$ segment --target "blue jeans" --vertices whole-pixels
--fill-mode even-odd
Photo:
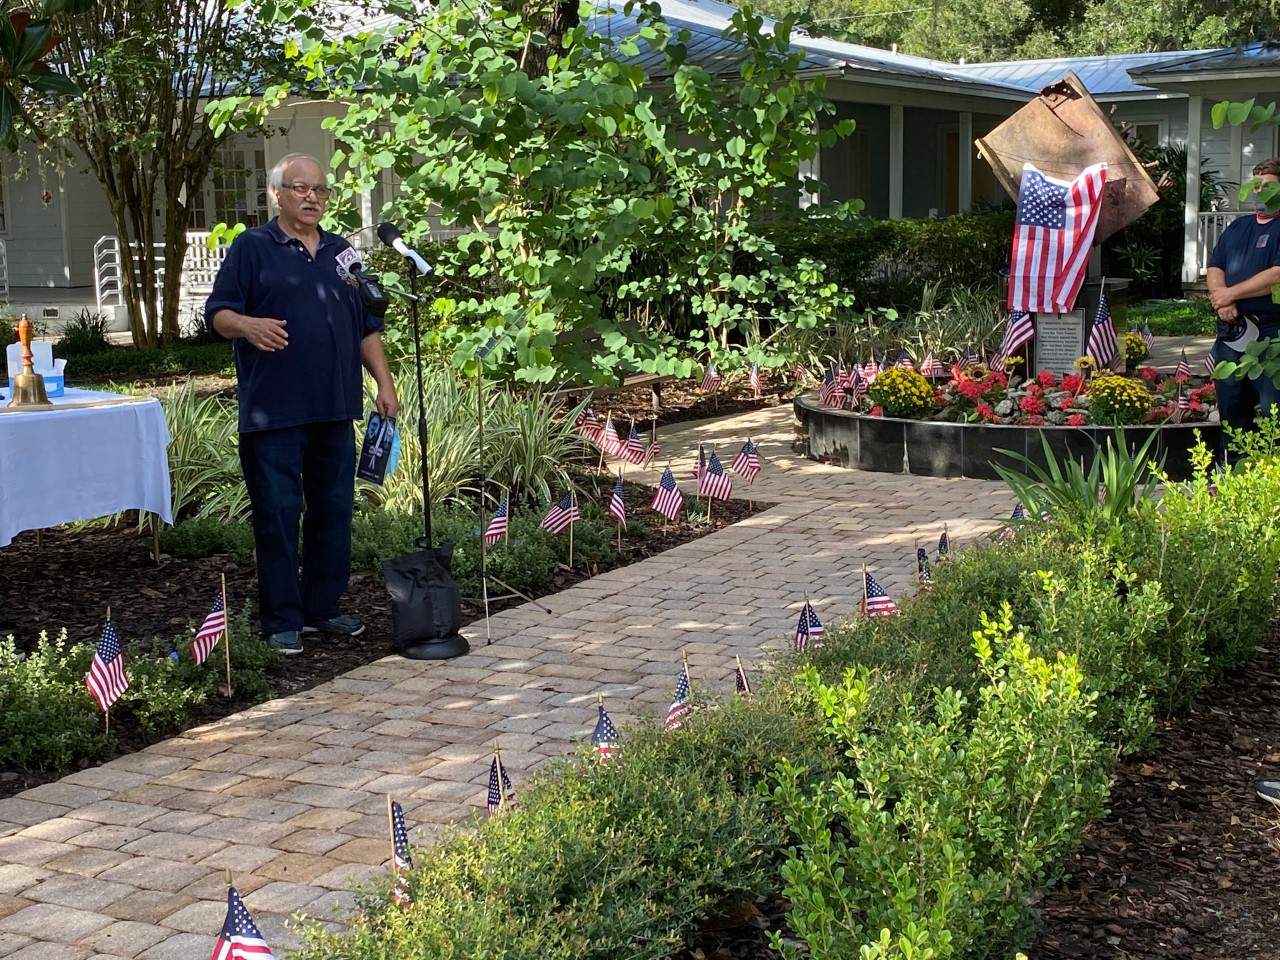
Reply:
[[[339,615],[339,600],[347,590],[350,573],[355,460],[354,437],[351,422],[343,420],[241,434],[239,446],[241,465],[252,505],[261,623],[265,634],[299,630],[306,624],[326,620]],[[302,572],[299,578],[299,521],[302,527]]]
[[[1280,388],[1265,375],[1261,375],[1256,379],[1238,379],[1233,376],[1214,381],[1220,416],[1223,423],[1239,430],[1250,430],[1254,428],[1257,410],[1260,406],[1264,416],[1273,406],[1280,407]],[[1244,353],[1229,347],[1219,338],[1213,344],[1211,355],[1215,362],[1226,360],[1239,360]],[[1278,331],[1276,323],[1259,324],[1260,339],[1275,337]],[[1220,454],[1226,450],[1227,437],[1223,431]]]

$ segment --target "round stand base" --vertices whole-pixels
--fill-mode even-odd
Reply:
[[[455,658],[470,653],[470,646],[467,640],[459,634],[438,640],[426,641],[410,645],[395,651],[399,655],[410,660],[445,660]]]

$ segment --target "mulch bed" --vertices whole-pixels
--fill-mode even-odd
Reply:
[[[661,385],[661,408],[656,420],[658,426],[735,415],[787,403],[798,390],[795,385],[762,371],[762,396],[754,398],[745,374],[735,374],[717,393],[709,395],[699,391],[700,379],[667,381]],[[647,385],[620,390],[597,390],[593,392],[592,404],[597,413],[603,417],[607,412],[624,421],[635,420],[639,431],[643,434],[654,419],[650,389]]]
[[[1259,776],[1280,777],[1280,634],[1271,635],[1248,666],[1203,692],[1187,715],[1161,724],[1155,754],[1126,762],[1116,771],[1107,818],[1088,829],[1082,847],[1067,866],[1070,877],[1038,903],[1042,922],[1027,955],[1034,960],[1240,960],[1273,956],[1280,923],[1280,812],[1255,796],[1252,783]],[[767,944],[768,930],[786,931],[786,901],[776,897],[708,924],[692,946],[671,960],[779,960]]]
[[[46,628],[53,635],[65,627],[70,642],[96,642],[108,607],[131,648],[167,653],[172,639],[191,630],[209,609],[225,572],[230,607],[238,611],[247,600],[256,609],[256,579],[252,564],[241,568],[224,555],[190,560],[163,555],[159,567],[152,560],[150,535],[140,536],[132,527],[118,526],[113,528],[55,529],[43,531],[39,548],[34,533],[24,533],[0,552],[0,637],[12,634],[21,648],[31,649]],[[348,640],[304,638],[305,653],[281,659],[269,678],[276,697],[296,693],[390,654],[391,613],[381,574],[355,570],[344,607],[360,615],[368,627],[363,637]],[[719,530],[771,505],[737,500],[716,503],[712,523],[689,521],[687,511],[664,531],[661,517],[649,509],[653,489],[627,482],[623,491],[630,523],[644,523],[646,536],[625,541],[617,563],[606,565],[577,564],[574,570],[559,569],[552,580],[531,594],[536,597],[553,594],[607,570],[633,563]],[[0,767],[0,796],[6,796],[58,777]],[[251,705],[248,701],[234,699],[207,704],[191,724],[209,722]],[[463,620],[467,623],[483,618],[481,603],[463,598]],[[130,738],[121,729],[120,753],[128,753],[158,739]],[[525,602],[517,597],[490,602],[491,613]],[[601,487],[607,500],[611,485],[602,477]]]

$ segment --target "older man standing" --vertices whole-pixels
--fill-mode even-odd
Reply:
[[[318,228],[330,191],[321,165],[314,157],[290,153],[270,171],[269,190],[279,215],[267,224],[246,231],[233,242],[205,306],[206,323],[221,336],[233,341],[238,384],[241,465],[252,506],[262,627],[270,645],[286,655],[302,652],[302,632],[354,637],[365,631],[360,619],[338,608],[349,582],[355,457],[352,421],[362,417],[362,364],[377,385],[376,409],[384,416],[395,416],[399,405],[381,341],[382,321],[368,312],[337,257],[350,246],[343,238]],[[302,525],[302,571],[299,577],[298,537]]]

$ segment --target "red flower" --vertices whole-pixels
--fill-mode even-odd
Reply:
[[[1086,385],[1084,378],[1078,374],[1068,374],[1063,377],[1060,385],[1062,389],[1077,395],[1083,392]]]
[[[956,392],[968,400],[975,401],[982,395],[984,391],[979,383],[968,379],[957,381],[956,388]]]
[[[1057,406],[1059,410],[1066,411],[1072,408],[1074,398],[1070,396],[1066,396],[1059,400]]]
[[[1137,372],[1141,379],[1149,383],[1154,383],[1158,378],[1159,374],[1155,368],[1148,366],[1143,366],[1138,368]]]
[[[1080,427],[1086,425],[1087,419],[1083,414],[1078,413],[1069,415],[1066,419],[1066,425],[1073,427]]]
[[[1044,393],[1042,388],[1036,381],[1031,381],[1027,383],[1025,388],[1028,395],[1034,397],[1040,397]]]
[[[1045,411],[1045,402],[1037,396],[1028,395],[1020,399],[1019,404],[1019,408],[1023,413],[1031,415],[1042,415]]]
[[[1003,371],[991,371],[990,378],[993,381],[999,384],[1002,389],[1008,386],[1008,374]]]
[[[1036,378],[1037,382],[1043,387],[1047,389],[1055,385],[1057,381],[1055,375],[1050,370],[1040,371]]]
[[[989,403],[983,402],[978,402],[975,409],[979,417],[986,422],[990,422],[996,419],[996,415],[994,409]]]
[[[1042,426],[1047,422],[1043,416],[1035,415],[1030,415],[1025,418],[1024,423],[1030,426]]]
[[[879,417],[883,417],[883,409],[881,405],[874,405],[869,412],[871,416]]]

